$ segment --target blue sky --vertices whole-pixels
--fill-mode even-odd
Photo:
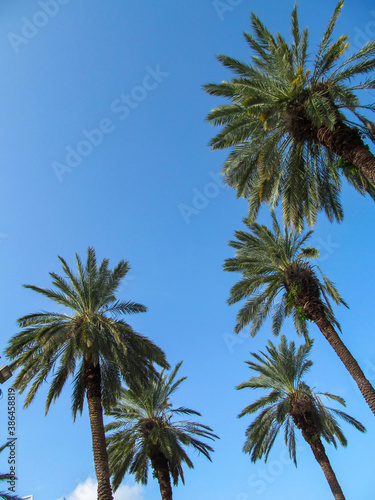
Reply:
[[[201,90],[203,83],[218,82],[231,76],[214,58],[220,52],[246,61],[250,54],[241,33],[249,28],[249,11],[255,11],[271,30],[288,34],[292,1],[261,0],[183,1],[178,2],[73,0],[48,1],[2,0],[0,22],[2,77],[0,81],[0,156],[2,164],[0,246],[2,269],[2,351],[17,328],[15,319],[31,312],[55,307],[21,286],[26,283],[49,287],[49,271],[61,272],[57,254],[73,265],[75,252],[84,257],[88,246],[95,246],[98,259],[109,258],[113,267],[120,259],[130,260],[131,270],[120,297],[144,303],[150,311],[129,319],[133,327],[163,347],[172,366],[184,359],[180,374],[188,377],[176,395],[175,402],[202,412],[201,422],[211,426],[221,438],[214,446],[213,463],[193,454],[195,470],[186,472],[186,485],[177,487],[175,495],[178,499],[233,500],[308,499],[330,498],[330,492],[320,468],[301,438],[298,470],[286,459],[282,440],[276,443],[267,463],[254,464],[241,452],[248,420],[235,417],[254,395],[233,388],[251,375],[244,362],[254,350],[263,349],[271,334],[267,324],[255,339],[232,336],[237,307],[228,307],[225,302],[236,277],[222,272],[222,262],[233,254],[227,243],[246,215],[246,204],[220,183],[219,174],[226,152],[211,152],[207,144],[216,131],[204,121],[207,112],[220,102]],[[45,418],[44,409],[48,381],[28,410],[23,409],[23,395],[17,398],[17,470],[19,495],[34,494],[34,500],[92,500],[96,499],[90,430],[87,411],[72,424],[69,384]],[[342,200],[345,212],[344,223],[331,225],[320,216],[311,242],[321,249],[320,267],[336,284],[351,309],[336,309],[343,331],[343,339],[369,378],[375,384],[375,353],[373,337],[374,256],[374,203],[344,186]],[[314,366],[307,380],[319,390],[340,394],[348,401],[348,412],[369,428],[365,436],[343,425],[350,444],[347,449],[326,448],[347,498],[368,498],[373,485],[372,461],[375,444],[373,416],[332,350],[315,327],[311,327]],[[347,33],[354,48],[375,37],[375,10],[370,1],[346,2],[336,33]],[[314,48],[337,2],[330,0],[323,2],[299,2],[301,26],[309,25],[311,43]],[[127,476],[117,500],[158,500],[158,484],[150,478],[149,486],[140,488]],[[6,406],[9,381],[2,388],[5,396],[0,401],[0,442],[7,438]],[[1,472],[8,470],[4,451],[0,459]],[[270,221],[266,209],[260,215],[260,222]],[[295,340],[293,329],[286,325],[284,332]]]

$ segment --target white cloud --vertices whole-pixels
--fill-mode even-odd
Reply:
[[[84,482],[79,484],[71,494],[69,495],[67,500],[97,500],[97,483],[93,478],[89,478]],[[114,500],[143,500],[142,489],[140,485],[137,484],[133,486],[125,485],[121,485],[118,489],[114,495]]]

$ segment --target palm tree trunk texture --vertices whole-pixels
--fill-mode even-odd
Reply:
[[[332,131],[326,127],[322,127],[317,130],[317,140],[323,145],[339,156],[353,164],[361,172],[375,184],[375,157],[370,151],[367,145],[363,143],[362,139],[357,131],[344,124],[339,122]]]
[[[320,298],[320,291],[311,269],[308,265],[306,268],[301,270],[296,267],[290,269],[287,279],[289,286],[293,283],[298,291],[296,298],[296,305],[304,308],[309,319],[315,323],[334,350],[356,383],[360,391],[374,415],[375,415],[375,390],[364,374],[357,362],[345,345],[327,318],[325,313],[324,306]]]
[[[89,412],[90,423],[92,436],[93,452],[95,468],[98,486],[97,496],[98,500],[113,500],[110,478],[109,466],[104,427],[103,420],[103,414],[101,398],[101,389],[100,366],[94,366],[91,360],[85,360],[85,383]]]
[[[351,354],[324,314],[319,313],[319,311],[312,311],[311,315],[313,319],[340,359],[342,361],[356,383],[360,391],[374,415],[375,415],[375,391],[373,387],[366,377],[355,359]]]
[[[345,497],[339,484],[335,474],[332,468],[329,460],[325,452],[325,449],[320,439],[319,438],[313,442],[309,443],[312,450],[315,458],[318,462],[321,467],[329,485],[335,499],[338,500],[345,500]]]
[[[335,499],[338,500],[345,500],[345,498],[325,451],[325,449],[321,441],[319,432],[316,424],[311,400],[302,396],[296,396],[298,397],[291,398],[289,411],[297,428],[301,429],[303,438],[310,446],[316,459],[321,467]]]
[[[169,470],[168,463],[165,457],[161,452],[150,457],[152,466],[158,480],[162,500],[172,500],[172,490]]]

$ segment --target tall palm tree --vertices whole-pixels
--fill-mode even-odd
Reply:
[[[163,370],[156,379],[150,379],[145,383],[138,384],[131,388],[123,391],[123,395],[117,406],[109,414],[116,419],[105,427],[107,432],[114,431],[108,437],[108,451],[114,491],[118,488],[124,476],[128,472],[135,475],[136,481],[147,485],[148,470],[150,463],[153,470],[154,475],[158,480],[162,500],[172,500],[171,477],[175,486],[180,478],[184,485],[182,463],[186,464],[189,468],[193,468],[193,463],[184,450],[184,446],[191,446],[211,461],[210,454],[213,450],[208,444],[196,438],[213,439],[217,438],[210,427],[194,422],[184,420],[180,421],[173,420],[174,415],[201,415],[197,412],[184,407],[173,409],[170,398],[186,377],[174,380],[182,363],[178,363],[169,376]]]
[[[254,336],[270,314],[273,318],[272,328],[275,335],[279,333],[285,317],[291,315],[298,333],[307,336],[306,321],[312,321],[317,325],[357,384],[367,403],[375,416],[375,391],[356,361],[341,339],[335,329],[340,327],[334,316],[328,300],[329,295],[336,304],[345,304],[332,282],[322,272],[323,282],[319,280],[315,270],[307,260],[319,256],[318,250],[311,247],[301,248],[311,235],[312,231],[299,235],[286,228],[283,234],[273,213],[273,232],[264,225],[245,223],[250,232],[242,231],[235,231],[236,239],[228,244],[236,250],[235,257],[226,260],[224,264],[225,271],[242,273],[243,278],[232,287],[228,303],[233,304],[247,298],[245,305],[238,312],[235,332],[239,333],[243,327],[251,323],[250,335]]]
[[[103,421],[103,410],[108,411],[120,394],[122,382],[144,381],[154,374],[153,361],[164,367],[168,366],[163,351],[145,337],[137,333],[119,316],[147,311],[146,307],[134,302],[117,300],[115,294],[129,269],[128,262],[121,260],[113,270],[109,269],[109,259],[104,259],[98,268],[94,249],[89,247],[85,267],[76,254],[77,276],[73,273],[65,261],[59,256],[65,277],[50,272],[54,288],[49,289],[30,285],[24,286],[65,307],[70,313],[39,312],[27,315],[17,320],[22,331],[11,338],[6,349],[7,356],[12,360],[11,369],[21,368],[12,386],[21,393],[31,384],[24,406],[28,406],[34,398],[38,389],[52,371],[50,387],[46,402],[46,415],[51,404],[58,398],[68,378],[73,377],[72,412],[75,420],[77,412],[82,413],[85,396],[88,402],[96,475],[98,482],[98,500],[112,500],[112,495]]]
[[[332,32],[344,3],[340,0],[323,36],[312,64],[308,41],[308,30],[300,31],[296,5],[292,13],[292,43],[288,44],[280,34],[273,36],[256,15],[252,13],[252,27],[255,34],[243,33],[253,53],[250,65],[224,55],[218,55],[219,61],[239,76],[219,84],[206,84],[205,89],[209,94],[229,99],[230,103],[215,108],[208,115],[209,122],[224,127],[211,141],[213,149],[233,148],[226,161],[222,171],[228,184],[237,189],[237,195],[249,198],[249,216],[255,218],[262,203],[268,202],[273,210],[281,199],[285,222],[301,229],[305,217],[309,225],[314,225],[317,211],[324,210],[330,219],[342,220],[343,214],[339,199],[340,185],[340,172],[364,195],[367,191],[375,200],[375,159],[364,139],[375,140],[375,126],[364,114],[375,110],[375,105],[360,104],[356,91],[375,89],[375,80],[367,76],[361,83],[356,80],[375,68],[375,41],[370,42],[342,62],[341,58],[349,47],[347,35],[340,36],[336,42],[332,41]]]
[[[260,374],[250,377],[248,381],[238,385],[237,389],[249,388],[254,389],[258,388],[268,390],[267,394],[244,408],[239,416],[251,415],[262,410],[247,429],[246,434],[246,439],[243,451],[250,454],[252,463],[264,456],[266,462],[269,453],[280,430],[284,429],[285,442],[288,447],[290,456],[297,466],[296,452],[295,427],[301,430],[303,438],[310,446],[315,457],[322,469],[336,500],[346,500],[325,451],[322,439],[337,447],[336,439],[343,446],[347,446],[347,441],[337,422],[336,417],[342,418],[360,431],[365,432],[364,426],[352,417],[341,411],[326,407],[321,400],[322,395],[345,406],[345,401],[340,397],[327,393],[316,393],[303,381],[303,377],[312,366],[312,362],[307,358],[312,346],[311,340],[296,349],[294,342],[287,343],[286,339],[283,335],[278,349],[269,341],[267,352],[258,354],[252,353],[253,361],[246,361],[250,368]]]

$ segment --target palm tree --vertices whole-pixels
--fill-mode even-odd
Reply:
[[[137,333],[119,316],[147,311],[146,307],[138,303],[117,300],[115,294],[129,269],[128,262],[121,260],[113,270],[108,269],[109,261],[105,258],[98,268],[94,249],[89,247],[85,268],[76,254],[77,275],[76,277],[63,259],[59,257],[65,277],[50,272],[54,289],[41,288],[33,285],[24,286],[52,300],[69,310],[69,314],[46,312],[31,313],[19,319],[18,323],[22,330],[9,341],[6,351],[7,356],[12,360],[11,369],[21,368],[13,385],[21,394],[31,383],[24,407],[28,406],[34,398],[38,389],[52,371],[52,377],[46,403],[46,415],[50,406],[59,396],[68,378],[73,377],[72,412],[75,420],[77,412],[82,413],[85,396],[88,402],[96,474],[98,482],[98,500],[112,500],[112,495],[103,421],[103,407],[106,412],[116,402],[121,390],[121,382],[144,381],[154,374],[153,361],[164,367],[168,366],[163,352],[147,338]]]
[[[180,421],[173,420],[174,415],[200,415],[200,413],[184,407],[172,408],[170,397],[187,377],[174,380],[181,365],[181,361],[172,371],[169,376],[163,370],[156,379],[150,379],[145,383],[137,384],[133,387],[123,391],[123,395],[117,406],[110,413],[116,420],[106,426],[106,431],[113,431],[107,439],[110,464],[110,469],[113,476],[113,489],[117,489],[126,473],[134,474],[137,482],[147,485],[148,470],[150,463],[153,470],[154,477],[158,479],[162,500],[172,500],[171,477],[176,487],[180,478],[184,485],[182,462],[190,468],[194,466],[183,447],[191,446],[211,461],[210,454],[213,450],[209,445],[194,436],[212,440],[217,438],[210,427],[194,422],[184,420]]]
[[[256,361],[247,361],[248,366],[260,374],[250,377],[248,381],[238,385],[236,389],[251,388],[257,388],[269,390],[267,394],[244,408],[238,416],[250,415],[262,410],[247,429],[246,434],[246,439],[243,451],[250,454],[252,463],[264,456],[266,462],[269,453],[280,430],[284,428],[285,443],[288,447],[290,456],[297,467],[295,428],[300,429],[305,440],[310,446],[316,459],[321,467],[328,482],[335,499],[340,500],[346,500],[327,456],[321,438],[337,447],[336,439],[343,446],[347,446],[347,441],[337,422],[336,417],[340,417],[362,432],[366,432],[364,426],[352,417],[341,411],[324,406],[320,396],[324,396],[345,406],[345,401],[340,397],[327,393],[316,393],[303,381],[303,377],[312,366],[312,362],[307,358],[312,346],[312,340],[296,349],[294,342],[287,343],[286,339],[283,335],[278,349],[269,341],[267,353],[251,354]]]
[[[230,103],[215,108],[208,115],[208,122],[224,127],[211,141],[213,149],[233,148],[225,163],[222,171],[228,184],[237,189],[237,196],[248,198],[250,218],[255,218],[262,203],[267,201],[273,210],[281,198],[283,206],[284,221],[301,230],[305,218],[309,225],[314,225],[318,211],[324,210],[330,220],[342,220],[343,214],[339,199],[340,171],[361,194],[369,193],[375,200],[375,159],[364,139],[375,140],[375,125],[362,112],[375,111],[375,105],[361,104],[356,94],[359,90],[375,89],[375,80],[368,77],[360,83],[356,79],[375,69],[375,41],[370,42],[343,62],[339,61],[349,46],[346,34],[333,43],[331,34],[344,3],[340,0],[322,38],[313,64],[308,64],[311,59],[308,43],[308,30],[300,31],[296,5],[292,13],[292,44],[288,44],[279,33],[275,38],[256,15],[252,13],[252,27],[255,34],[243,33],[253,53],[251,65],[224,55],[218,55],[219,61],[239,76],[219,84],[206,84],[205,89],[209,94],[229,99]],[[354,121],[347,116],[343,111],[350,111]]]
[[[238,312],[235,332],[239,333],[243,327],[251,323],[250,335],[254,337],[268,316],[273,315],[272,329],[275,335],[279,334],[284,318],[292,314],[297,333],[307,335],[306,320],[314,322],[333,348],[357,384],[367,403],[375,416],[375,391],[356,361],[341,339],[334,327],[340,329],[328,301],[329,295],[336,304],[345,304],[334,285],[321,271],[323,282],[319,280],[312,266],[308,263],[308,259],[319,257],[318,250],[311,247],[301,248],[311,235],[312,231],[299,235],[285,227],[283,235],[273,213],[273,231],[257,223],[245,223],[250,232],[242,231],[235,231],[236,240],[228,242],[236,251],[234,258],[227,259],[224,264],[224,270],[232,272],[241,272],[244,278],[232,287],[228,304],[234,304],[246,298],[246,303]]]

